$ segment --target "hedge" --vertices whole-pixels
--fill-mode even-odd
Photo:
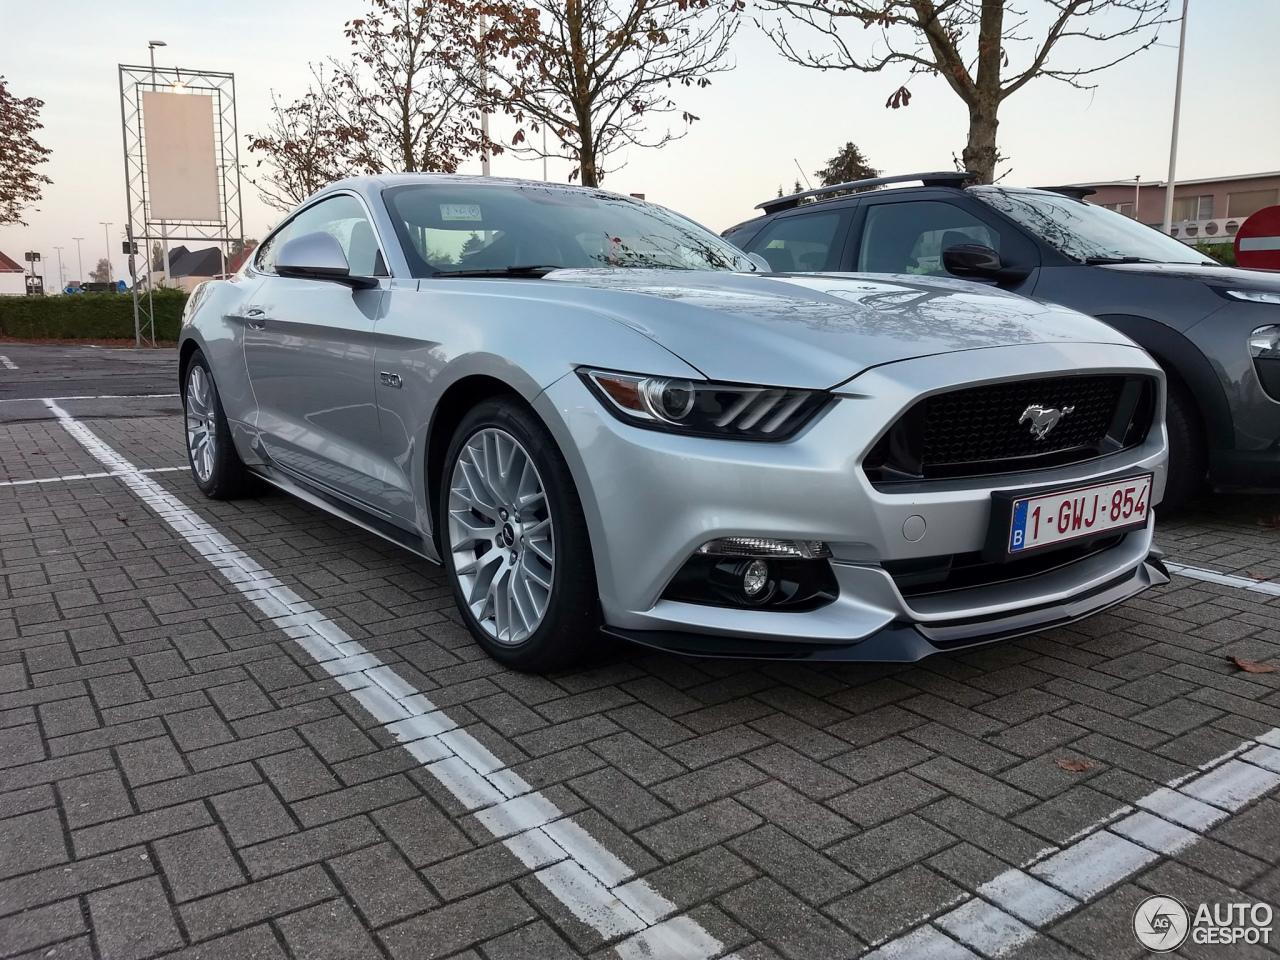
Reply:
[[[42,297],[0,297],[0,333],[13,338],[86,339],[133,339],[135,335],[132,295],[116,293],[85,293]],[[156,290],[153,296],[156,340],[177,340],[182,311],[187,299],[185,291]]]

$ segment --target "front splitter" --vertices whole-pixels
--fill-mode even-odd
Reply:
[[[802,638],[749,638],[676,631],[627,630],[606,625],[601,629],[605,634],[656,650],[692,657],[829,662],[915,662],[932,655],[974,650],[1073,623],[1099,613],[1140,594],[1151,587],[1170,582],[1168,573],[1154,551],[1145,561],[1125,575],[1079,597],[1002,616],[924,625],[897,621],[868,636],[842,644],[818,643]]]

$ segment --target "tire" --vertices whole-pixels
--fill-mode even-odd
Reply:
[[[511,400],[492,399],[481,402],[466,415],[457,428],[446,453],[436,512],[443,563],[463,620],[481,647],[497,661],[520,671],[544,671],[571,666],[603,646],[597,586],[589,536],[579,496],[565,461],[546,426],[530,411]]]
[[[1204,427],[1194,400],[1181,382],[1170,378],[1168,382],[1166,424],[1169,440],[1169,458],[1168,475],[1164,498],[1159,507],[1160,513],[1167,514],[1179,510],[1200,495],[1204,491],[1208,465],[1207,445]]]
[[[216,386],[207,361],[198,349],[191,357],[184,372],[182,388],[185,434],[187,441],[188,462],[196,485],[207,498],[220,500],[234,499],[248,495],[255,488],[254,479],[238,456]]]

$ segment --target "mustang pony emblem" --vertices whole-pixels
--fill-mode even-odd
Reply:
[[[1060,409],[1052,407],[1043,407],[1037,404],[1031,404],[1024,410],[1019,420],[1019,424],[1031,420],[1031,433],[1038,439],[1043,439],[1057,424],[1064,417],[1073,412],[1075,406],[1066,406]]]

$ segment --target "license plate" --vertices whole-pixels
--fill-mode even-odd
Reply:
[[[1091,536],[1104,532],[1145,525],[1149,512],[1152,475],[1148,474],[1090,486],[1014,500],[1008,549],[1011,554]]]

